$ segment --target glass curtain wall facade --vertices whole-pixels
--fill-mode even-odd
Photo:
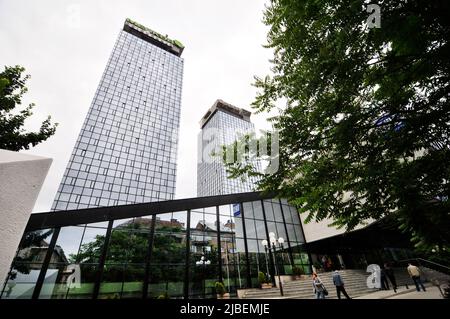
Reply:
[[[145,210],[134,205],[119,207],[108,207],[108,220],[84,223],[88,220],[84,217],[70,221],[59,219],[59,226],[43,228],[49,219],[48,214],[31,217],[45,219],[28,226],[15,258],[7,281],[1,292],[1,299],[25,298],[56,299],[88,298],[93,299],[141,298],[216,298],[215,283],[220,280],[233,298],[239,289],[258,287],[258,272],[270,273],[274,280],[274,262],[282,275],[290,275],[294,266],[302,267],[307,274],[311,269],[301,225],[297,211],[284,200],[266,198],[248,192],[249,196],[238,198],[229,197],[225,201],[218,196],[206,201],[193,203],[189,200],[163,202],[149,214],[145,214]],[[277,247],[266,254],[261,241],[268,238],[270,232],[285,239],[284,247]],[[80,216],[92,215],[92,208],[76,213]],[[101,212],[104,208],[97,208],[97,213]],[[65,214],[65,212],[56,212],[51,214]]]
[[[222,145],[231,145],[241,134],[255,132],[254,124],[250,122],[250,112],[233,106],[221,100],[217,100],[207,113],[202,120],[198,144],[198,154],[199,162],[197,166],[197,196],[210,196],[254,191],[256,181],[257,177],[250,177],[245,181],[238,179],[228,179],[226,169],[222,162],[221,158],[211,156],[212,150],[220,151]],[[259,164],[255,163],[256,167],[260,168]]]
[[[183,48],[179,42],[163,38],[155,32],[127,19],[114,47],[77,140],[52,206],[52,210],[64,210],[128,204],[173,199],[175,192],[176,162],[183,70],[183,60],[180,56]]]

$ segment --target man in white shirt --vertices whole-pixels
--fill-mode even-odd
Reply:
[[[421,275],[420,269],[416,266],[415,266],[410,263],[408,263],[407,271],[414,282],[416,287],[416,291],[420,291],[420,286],[421,288],[422,286],[423,291],[427,291],[426,290],[420,278],[420,273]]]

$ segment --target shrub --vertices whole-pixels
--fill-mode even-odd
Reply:
[[[224,284],[221,282],[216,282],[215,285],[216,293],[221,296],[223,296],[226,292],[226,290]]]
[[[258,274],[258,280],[261,285],[267,283],[269,283],[270,282],[268,277],[263,272],[259,271]]]
[[[156,298],[158,299],[170,299],[170,298],[167,292],[166,292],[162,294],[161,294]]]
[[[294,275],[299,276],[304,275],[305,273],[302,267],[296,266],[295,267],[294,265],[293,270]]]

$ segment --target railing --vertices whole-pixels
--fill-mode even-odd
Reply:
[[[405,265],[405,267],[408,263],[412,263],[415,264],[420,267],[426,267],[433,270],[443,273],[447,275],[450,275],[450,267],[431,261],[423,259],[424,258],[411,258],[413,259],[409,259],[401,260],[394,263],[397,265]]]
[[[420,258],[414,258],[410,259],[401,260],[394,263],[397,267],[401,265],[405,266],[409,263],[413,264],[420,267],[425,267],[445,275],[450,276],[450,267],[431,261]],[[431,283],[438,288],[443,298],[449,299],[450,285],[450,279],[444,277],[438,276],[434,277],[428,275],[430,274],[425,273],[425,279]]]

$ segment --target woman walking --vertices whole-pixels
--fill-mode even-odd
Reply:
[[[316,273],[313,273],[313,285],[314,293],[316,297],[316,299],[325,299],[325,297],[328,293],[324,285]]]

